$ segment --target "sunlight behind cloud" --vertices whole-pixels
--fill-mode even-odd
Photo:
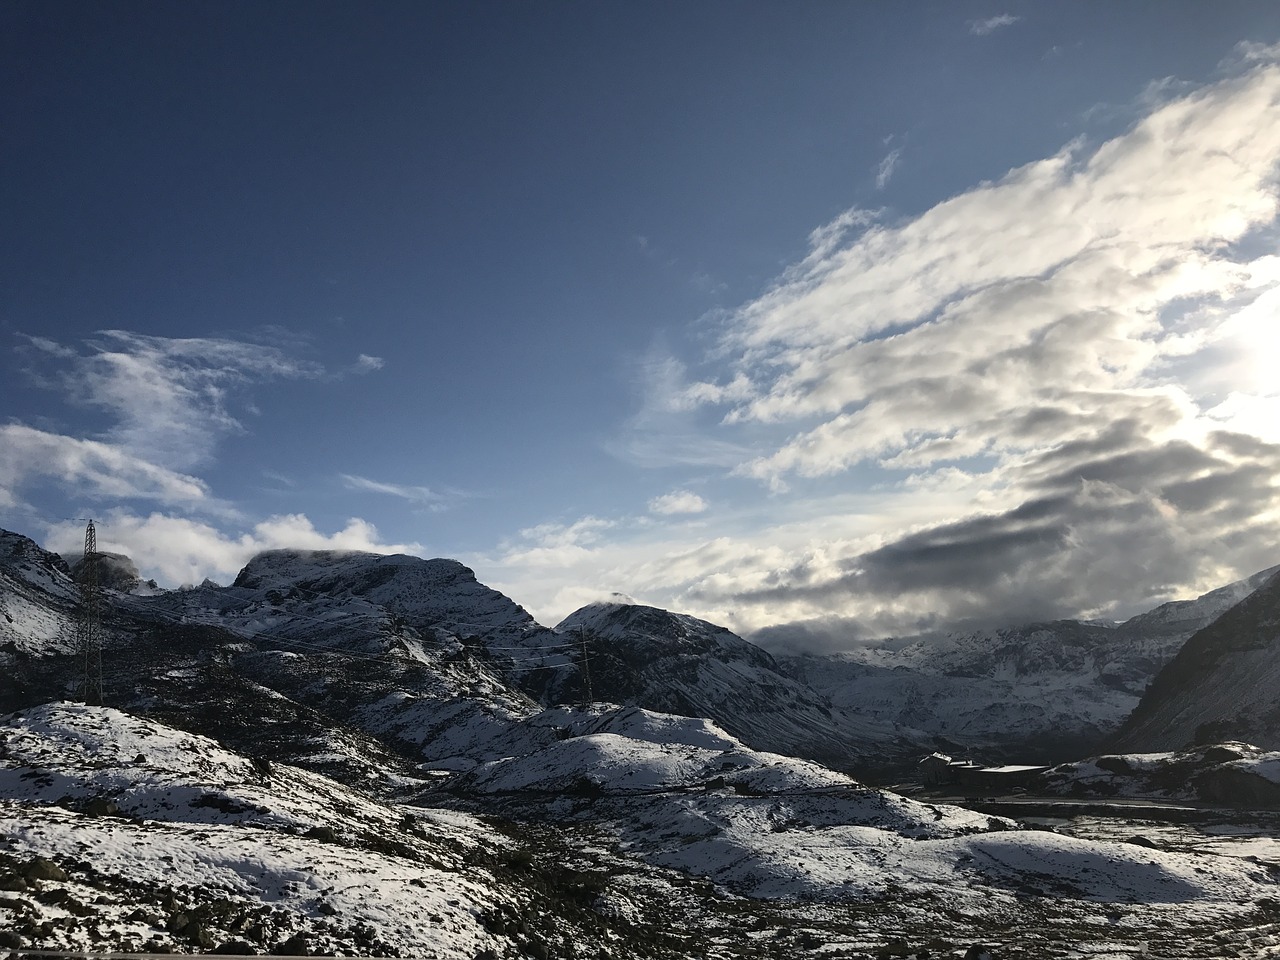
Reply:
[[[945,621],[1000,622],[1041,617],[1120,615],[1169,598],[1172,584],[1191,592],[1275,563],[1268,546],[1280,535],[1280,437],[1276,382],[1279,279],[1273,255],[1256,256],[1276,230],[1280,152],[1280,62],[1274,51],[1255,51],[1216,82],[1199,88],[1165,83],[1162,97],[1138,101],[1145,114],[1125,133],[1094,147],[1080,140],[900,223],[854,208],[813,231],[808,252],[759,296],[724,314],[699,379],[671,359],[653,376],[645,410],[691,421],[698,410],[720,412],[709,438],[731,445],[750,435],[755,452],[733,464],[732,476],[763,483],[774,515],[807,508],[828,519],[801,538],[789,524],[758,525],[750,538],[657,543],[617,529],[568,564],[601,589],[627,584],[672,606],[748,629],[791,622],[837,622],[849,636],[919,630]],[[838,523],[832,486],[857,471],[859,487],[879,477],[880,511],[857,524]]]

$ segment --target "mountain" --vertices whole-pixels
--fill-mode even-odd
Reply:
[[[771,655],[724,628],[693,617],[638,604],[594,603],[574,612],[555,628],[565,639],[587,638],[591,688],[598,699],[692,717],[705,717],[757,749],[813,758],[843,768],[875,756],[913,756],[927,749],[927,738],[889,723],[868,720],[833,708],[831,702],[812,688],[782,673]]]
[[[586,635],[593,682],[720,712],[756,736],[797,737],[796,716],[825,716],[821,697],[775,673],[767,655],[719,627],[650,608],[588,608],[553,633],[454,562],[284,550],[254,559],[232,586],[156,592],[103,591],[106,707],[66,702],[82,666],[73,644],[79,593],[66,564],[22,537],[0,539],[0,696],[0,725],[0,949],[394,955],[451,960],[720,957],[977,955],[983,942],[1003,956],[1066,957],[1084,944],[1095,953],[1206,957],[1224,935],[1258,948],[1280,946],[1270,861],[1073,838],[945,804],[919,803],[804,758],[759,749],[708,719],[595,702],[585,708],[538,699],[550,690],[570,690],[583,665],[575,629]]]
[[[1280,705],[1275,696],[1280,677],[1280,575],[1272,575],[1267,582],[1212,623],[1192,636],[1155,679],[1113,743],[1114,750],[1167,750],[1219,740],[1242,740],[1272,750],[1280,749]]]
[[[990,756],[1049,762],[1091,751],[1121,726],[1161,667],[1171,660],[1190,636],[1213,621],[1280,571],[1278,566],[1191,600],[1169,602],[1123,623],[1065,620],[992,630],[901,640],[839,654],[778,657],[780,668],[829,698],[835,706],[888,723],[919,729],[962,752],[976,751]]]

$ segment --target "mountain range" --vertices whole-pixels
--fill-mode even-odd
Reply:
[[[101,605],[105,706],[78,703],[85,669],[76,645],[81,592],[71,566],[24,536],[0,532],[0,730],[0,930],[0,948],[220,949],[224,952],[350,953],[492,960],[509,957],[795,957],[823,949],[830,955],[960,955],[994,941],[1005,956],[1066,956],[1075,946],[1157,943],[1166,956],[1202,956],[1212,930],[1262,938],[1280,917],[1273,872],[1262,862],[1071,838],[946,804],[920,803],[849,775],[909,761],[945,740],[952,716],[977,715],[1020,677],[1066,677],[1088,660],[1093,683],[1133,698],[1194,624],[1214,621],[1253,581],[1116,626],[1049,624],[1022,634],[956,636],[928,656],[923,641],[903,645],[889,674],[916,672],[969,701],[963,715],[940,693],[895,714],[845,694],[811,659],[777,658],[727,630],[694,618],[632,603],[590,604],[550,630],[455,561],[321,551],[273,551],[254,557],[232,584],[166,591],[140,581],[127,558],[112,557]],[[1109,718],[1083,681],[1061,684],[1064,717]],[[1001,742],[996,721],[965,734],[995,750],[1026,742],[1022,729]],[[933,719],[925,707],[946,701],[953,713]]]

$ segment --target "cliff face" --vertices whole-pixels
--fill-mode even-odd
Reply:
[[[1205,628],[1194,634],[1155,679],[1135,710],[1116,737],[1114,747],[1121,750],[1146,751],[1177,749],[1189,744],[1231,739],[1246,741],[1268,749],[1280,749],[1280,699],[1275,695],[1280,683],[1280,573]]]

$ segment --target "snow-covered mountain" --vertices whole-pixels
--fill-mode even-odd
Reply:
[[[711,718],[724,729],[758,749],[808,757],[843,766],[878,755],[911,756],[927,750],[927,738],[889,722],[873,721],[833,708],[830,701],[809,686],[781,673],[771,655],[722,627],[692,617],[638,604],[594,603],[574,612],[555,628],[565,639],[586,639],[592,688],[596,698],[685,716]]]
[[[1271,750],[1280,749],[1280,703],[1276,695],[1280,682],[1280,573],[1190,638],[1155,679],[1139,705],[1115,739],[1114,749],[1151,751],[1179,749],[1191,744],[1230,739],[1246,741]]]
[[[1225,930],[1246,942],[1278,946],[1275,865],[1264,856],[1165,851],[1026,830],[1003,818],[906,799],[806,759],[764,750],[707,718],[597,702],[583,708],[544,701],[557,690],[576,703],[585,634],[593,682],[694,713],[721,714],[751,737],[800,738],[805,717],[838,738],[853,735],[820,695],[777,673],[767,654],[711,624],[649,608],[591,607],[550,632],[453,562],[285,551],[257,557],[231,587],[105,594],[106,708],[65,702],[81,662],[70,644],[79,599],[67,565],[20,536],[0,539],[0,697],[11,714],[0,718],[0,948],[369,953],[460,960],[568,957],[656,958],[905,955],[961,956],[985,941],[1005,957],[1135,953],[1151,943],[1162,957],[1203,957]]]
[[[782,669],[830,698],[834,705],[888,723],[919,729],[962,750],[975,750],[989,755],[1051,761],[1096,747],[1125,721],[1158,671],[1178,653],[1187,639],[1261,586],[1280,568],[1272,568],[1193,600],[1169,602],[1123,623],[1060,621],[888,643],[834,655],[778,657]]]

